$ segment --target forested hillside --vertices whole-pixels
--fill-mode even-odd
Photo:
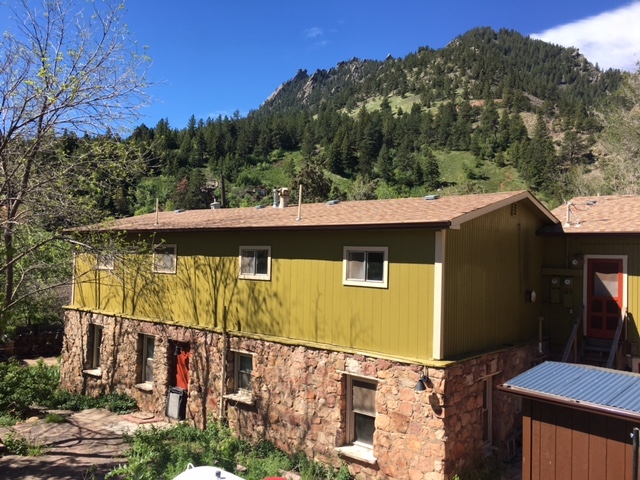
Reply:
[[[153,126],[139,124],[126,139],[107,131],[116,113],[123,115],[143,104],[144,98],[129,99],[130,94],[146,84],[135,65],[122,76],[119,62],[104,63],[105,78],[114,79],[116,96],[92,75],[64,77],[65,69],[43,75],[32,59],[11,55],[12,51],[32,52],[26,46],[8,50],[6,65],[18,65],[4,70],[8,108],[0,148],[3,160],[0,208],[5,241],[0,249],[0,275],[6,288],[0,296],[0,329],[54,317],[66,294],[56,289],[68,283],[71,248],[113,253],[113,239],[76,242],[63,229],[96,221],[154,211],[157,200],[162,210],[208,208],[214,200],[226,207],[271,204],[273,188],[290,187],[295,203],[299,184],[304,186],[303,202],[377,198],[530,189],[551,207],[576,194],[640,193],[639,132],[640,79],[635,75],[600,70],[577,51],[533,40],[513,31],[479,28],[460,36],[443,49],[421,48],[403,58],[388,58],[383,61],[353,59],[311,74],[302,70],[280,86],[259,108],[245,117],[190,118],[185,129],[171,127],[184,119],[163,119]],[[117,7],[106,16],[91,17],[94,22],[119,21]],[[79,78],[90,87],[70,95]],[[85,116],[76,124],[77,99]],[[66,24],[60,23],[59,36],[67,38]],[[35,124],[47,127],[21,133]],[[74,72],[78,62],[70,62],[68,72]],[[55,11],[58,2],[46,5]]]
[[[479,28],[460,36],[443,49],[422,48],[402,59],[387,58],[383,61],[353,59],[310,75],[303,69],[277,89],[260,108],[246,117],[190,119],[186,129],[173,129],[168,118],[151,127],[140,125],[127,140],[143,151],[147,171],[99,199],[102,208],[116,216],[152,211],[158,197],[163,208],[206,208],[215,199],[228,206],[268,203],[273,187],[305,185],[304,201],[321,201],[336,198],[361,199],[419,195],[436,191],[459,193],[529,188],[553,205],[583,187],[582,176],[597,167],[599,157],[605,153],[598,139],[603,126],[601,111],[624,77],[619,71],[602,71],[576,51],[525,37],[514,31]]]

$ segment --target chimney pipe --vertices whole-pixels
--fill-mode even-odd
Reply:
[[[289,189],[285,187],[281,187],[283,188],[278,189],[279,199],[279,208],[284,208],[288,207],[289,196],[290,194]]]

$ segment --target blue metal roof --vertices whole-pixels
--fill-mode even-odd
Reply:
[[[628,416],[640,416],[640,375],[634,373],[608,369],[593,366],[554,362],[545,362],[504,383],[500,389],[515,394],[533,397],[543,400],[565,403],[572,403],[578,406],[588,407],[599,410],[605,410],[611,413],[619,412]]]

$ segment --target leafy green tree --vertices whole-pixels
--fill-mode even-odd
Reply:
[[[328,201],[331,190],[331,181],[325,175],[320,166],[311,162],[307,162],[302,168],[294,180],[291,190],[297,192],[300,183],[303,187],[303,203],[312,203]]]
[[[0,120],[0,193],[2,241],[0,248],[0,274],[3,290],[0,296],[0,333],[5,329],[11,310],[34,295],[31,284],[26,279],[42,268],[55,269],[59,267],[32,261],[45,246],[60,239],[62,228],[99,217],[96,207],[76,192],[87,188],[99,190],[101,181],[114,182],[121,175],[127,175],[130,168],[138,169],[142,157],[126,153],[127,145],[108,135],[99,142],[87,143],[85,151],[69,153],[56,138],[64,130],[92,134],[108,132],[136,116],[137,109],[145,104],[146,71],[148,60],[131,41],[122,17],[124,11],[118,1],[107,0],[86,4],[65,0],[43,1],[37,8],[30,3],[17,1],[1,8],[14,10],[15,28],[6,33],[0,46],[0,88],[2,100]],[[50,216],[66,219],[63,224],[51,223]],[[112,156],[107,149],[119,149],[121,154]],[[29,236],[37,228],[42,233],[35,238]],[[110,176],[98,174],[109,170]]]

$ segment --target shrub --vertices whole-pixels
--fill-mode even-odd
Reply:
[[[112,412],[120,414],[129,413],[137,409],[136,401],[125,394],[110,394],[93,398],[64,391],[58,389],[60,377],[58,366],[47,366],[41,359],[34,367],[24,367],[16,359],[12,359],[7,362],[0,362],[0,376],[3,380],[0,384],[0,412],[4,412],[0,418],[0,425],[15,424],[17,420],[25,417],[34,406],[52,409],[62,409],[76,411],[92,408],[105,408]]]
[[[55,366],[48,366],[41,360],[33,367],[27,368],[20,365],[17,360],[13,359],[7,362],[0,363],[0,378],[4,378],[0,385],[0,411],[23,417],[34,405],[46,406],[47,400],[53,397],[59,383],[59,368]]]
[[[111,471],[107,478],[121,476],[125,479],[171,479],[184,471],[189,463],[196,465],[214,465],[249,480],[259,480],[271,476],[281,476],[283,470],[296,470],[304,480],[321,478],[328,480],[347,480],[351,478],[346,467],[336,471],[333,467],[316,464],[301,455],[289,457],[270,443],[265,441],[252,445],[234,436],[229,428],[218,422],[210,421],[203,431],[185,424],[180,424],[167,429],[158,429],[138,430],[131,436],[126,437],[129,448],[126,454],[129,463]],[[238,464],[245,467],[241,473],[237,471]]]
[[[42,456],[45,452],[45,448],[41,445],[35,444],[31,444],[23,437],[14,433],[16,432],[10,432],[4,440],[8,453],[13,455],[26,456]]]

